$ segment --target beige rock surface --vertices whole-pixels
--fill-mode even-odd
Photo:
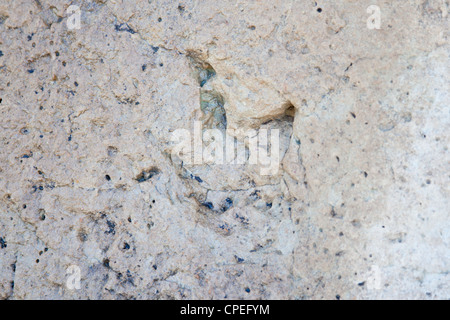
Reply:
[[[81,11],[80,30],[67,27],[69,2],[54,0],[0,0],[0,299],[373,299],[377,298],[450,299],[449,205],[450,185],[449,41],[448,0],[360,1],[268,1],[120,0],[72,1]],[[204,128],[237,129],[238,146],[247,143],[242,134],[245,130],[280,129],[280,169],[274,175],[262,175],[258,164],[186,164],[173,154],[173,133],[180,129],[193,130],[195,121],[203,121]],[[368,29],[368,6],[376,4],[380,9],[381,29]],[[69,267],[77,266],[81,273],[80,290],[68,287]]]

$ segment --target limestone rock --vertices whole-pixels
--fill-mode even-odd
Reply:
[[[72,1],[80,13],[79,28],[70,28],[77,14],[66,1],[0,0],[0,299],[372,299],[376,298],[449,299],[449,185],[450,153],[448,1],[411,0],[379,2],[380,28],[368,28],[372,1],[240,1],[154,0]],[[175,153],[174,134],[195,145],[197,123],[201,133],[211,132],[211,145],[218,141],[212,128],[234,141],[229,150],[242,150],[243,163],[192,162]],[[279,132],[279,146],[268,136],[262,146],[280,152],[276,168],[269,170],[262,162],[250,163],[252,138],[264,132]],[[69,285],[79,271],[79,288]]]

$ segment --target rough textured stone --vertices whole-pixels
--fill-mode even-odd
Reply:
[[[55,0],[0,0],[0,299],[108,299],[260,299],[449,298],[449,129],[449,85],[448,0],[360,1],[209,1],[121,0],[72,1],[81,8],[81,29],[68,29],[68,2]],[[193,130],[195,121],[202,121],[205,128],[234,129],[240,145],[246,144],[242,131],[264,129],[280,129],[280,170],[274,175],[262,176],[258,165],[185,164],[173,154],[172,133],[179,128]],[[367,8],[374,3],[381,8],[381,30],[367,28]],[[67,287],[68,269],[73,264],[81,269],[81,288],[73,291]]]

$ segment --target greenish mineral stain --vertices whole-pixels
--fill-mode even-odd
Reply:
[[[215,76],[216,73],[212,67],[207,67],[207,68],[200,71],[199,74],[199,78],[200,86],[202,87],[206,84],[208,80]]]
[[[224,107],[224,100],[221,94],[217,92],[208,82],[215,77],[216,73],[212,66],[194,56],[190,56],[190,62],[196,74],[197,79],[200,86],[200,107],[204,115],[203,120],[203,124],[204,128],[215,128],[225,130],[227,126],[226,113]]]
[[[227,124],[223,98],[221,95],[214,91],[201,90],[200,97],[201,109],[205,115],[206,120],[205,125],[206,127],[222,129],[226,129]]]

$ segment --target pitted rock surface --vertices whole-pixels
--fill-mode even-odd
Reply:
[[[448,0],[360,1],[276,1],[112,0],[108,1],[0,0],[0,271],[0,299],[449,299],[450,176],[449,51]],[[280,168],[274,175],[261,175],[257,164],[185,164],[173,154],[172,133],[179,129],[193,130],[195,121],[202,121],[204,128],[235,129],[239,145],[247,143],[241,133],[247,130],[280,129]],[[374,4],[380,7],[381,29],[369,29],[367,8]],[[81,14],[80,29],[68,29],[69,4],[79,6]],[[67,286],[71,265],[81,271],[80,289]]]

